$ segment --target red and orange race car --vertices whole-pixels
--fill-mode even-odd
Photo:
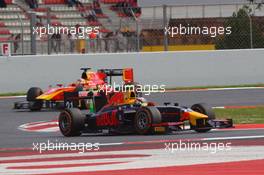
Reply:
[[[162,133],[184,130],[186,130],[185,123],[189,121],[189,129],[198,132],[207,132],[214,128],[224,128],[233,127],[233,123],[232,119],[223,119],[219,120],[215,118],[214,112],[210,106],[204,103],[195,104],[190,108],[184,106],[180,106],[175,102],[173,106],[166,102],[165,105],[157,106],[152,102],[148,102],[143,98],[138,96],[138,94],[132,91],[128,92],[117,92],[109,97],[104,94],[94,96],[93,92],[86,92],[86,95],[68,92],[69,96],[65,96],[65,102],[72,105],[67,105],[67,108],[62,111],[59,116],[59,127],[62,134],[67,137],[78,136],[85,133],[96,134],[105,133],[114,134],[123,134],[134,133],[139,134]],[[87,104],[87,110],[80,110],[78,106],[80,100]]]
[[[124,84],[133,83],[133,68],[117,69],[100,69],[95,72],[91,71],[90,72],[90,68],[81,68],[83,71],[81,78],[67,86],[58,85],[54,88],[50,88],[44,92],[43,92],[41,88],[37,87],[31,87],[28,91],[26,97],[27,101],[21,102],[15,102],[14,109],[29,109],[32,111],[38,111],[44,108],[54,108],[60,109],[65,108],[64,97],[65,97],[65,93],[69,92],[73,92],[90,91],[99,92],[99,90],[105,90],[106,86],[112,83],[112,77],[117,76],[121,76]]]
[[[207,132],[214,128],[222,128],[233,127],[233,121],[230,119],[224,119],[220,120],[216,119],[214,112],[210,106],[204,103],[195,104],[190,108],[184,106],[180,106],[175,102],[173,106],[168,103],[164,103],[164,105],[155,105],[155,103],[148,101],[142,97],[140,91],[129,87],[140,86],[131,81],[122,89],[118,89],[109,93],[105,93],[104,88],[95,94],[92,90],[76,92],[65,92],[64,101],[65,109],[60,113],[59,120],[59,127],[62,134],[67,137],[74,136],[78,136],[84,133],[88,133],[92,134],[96,133],[113,133],[120,134],[135,133],[139,134],[160,133],[165,133],[171,131],[185,130],[185,123],[189,122],[190,129],[199,132]],[[127,80],[133,80],[133,72],[129,71],[127,78]],[[102,71],[108,75],[112,71]],[[86,110],[79,110],[83,105]]]

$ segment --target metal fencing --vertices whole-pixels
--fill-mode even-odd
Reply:
[[[138,25],[141,27],[141,39],[143,42],[143,47],[148,48],[147,51],[156,50],[175,50],[218,49],[237,49],[260,48],[264,48],[264,8],[257,8],[257,5],[245,3],[243,4],[231,4],[209,5],[197,5],[175,6],[161,6],[142,9],[141,19]]]
[[[113,37],[115,38],[103,39],[91,39],[83,40],[85,39],[67,40],[57,40],[55,39],[50,41],[50,45],[51,46],[49,46],[48,41],[37,41],[36,44],[36,54],[60,54],[83,53],[106,53],[129,52],[138,52],[138,46],[137,42],[138,38],[136,37],[125,37],[121,39],[117,38]],[[12,55],[32,55],[31,48],[31,41],[4,41],[6,42],[0,42],[0,46],[1,44],[2,43],[11,43],[11,51]],[[48,51],[48,46],[50,49],[50,51]],[[23,44],[23,49],[22,46],[22,42]]]
[[[106,26],[100,26],[100,29],[108,29],[110,30],[92,38],[71,38],[67,36],[56,39],[52,38],[52,36],[47,34],[43,39],[32,33],[33,30],[27,26],[21,25],[21,31],[22,37],[16,40],[0,41],[0,42],[11,42],[12,50],[12,55],[45,54],[88,53],[121,52],[156,51],[179,50],[190,50],[233,49],[264,48],[264,9],[256,9],[254,5],[245,7],[245,4],[223,4],[219,5],[197,5],[173,6],[145,7],[141,9],[141,15],[137,17],[132,13],[131,17],[120,18],[119,23],[115,24],[108,22]],[[45,27],[48,24],[52,24],[52,12],[45,12],[44,18],[39,21],[37,17],[31,16],[30,25],[31,27],[42,21]]]

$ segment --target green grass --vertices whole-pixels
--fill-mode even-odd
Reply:
[[[264,87],[264,84],[262,83],[258,83],[260,84],[250,84],[236,85],[220,86],[217,85],[213,86],[201,86],[185,87],[178,87],[166,88],[166,90],[185,90],[200,89],[218,88],[236,88],[251,87]]]
[[[251,108],[235,109],[214,109],[216,115],[218,119],[225,118],[232,118],[235,124],[259,124],[264,123],[264,107],[259,107],[255,108]]]

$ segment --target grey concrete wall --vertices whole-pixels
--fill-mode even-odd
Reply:
[[[207,51],[185,52],[141,53],[101,54],[91,55],[93,54],[83,55],[66,55],[10,57],[0,57],[0,93],[6,92],[25,91],[32,86],[38,86],[45,89],[50,85],[55,85],[58,83],[69,83],[74,81],[80,77],[80,67],[91,67],[95,69],[102,68],[116,68],[133,67],[136,81],[145,84],[164,84],[168,87],[179,86],[196,86],[219,85],[231,85],[257,83],[264,83],[264,49],[259,50],[245,50],[223,51]]]

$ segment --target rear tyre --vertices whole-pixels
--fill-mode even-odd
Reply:
[[[193,110],[200,113],[204,114],[208,116],[208,121],[211,120],[215,119],[215,114],[212,108],[208,104],[204,103],[199,103],[201,104],[195,104],[190,108]],[[208,122],[206,128],[195,128],[195,126],[191,126],[192,129],[193,127],[195,131],[200,133],[204,133],[209,131],[211,130],[211,126]]]
[[[32,111],[37,111],[41,110],[41,109],[43,105],[43,101],[41,100],[37,100],[36,98],[42,94],[43,94],[43,92],[40,88],[36,87],[33,87],[29,89],[27,93],[27,100],[29,103],[29,109]]]
[[[79,136],[81,135],[81,131],[83,130],[85,122],[85,118],[84,116],[78,108],[70,108],[72,109],[67,109],[61,112],[59,116],[59,127],[62,134],[67,137]]]
[[[152,128],[152,124],[156,124],[161,123],[161,115],[159,111],[156,107],[150,106],[148,107],[143,107],[138,110],[135,115],[135,122],[134,120],[135,129],[137,133],[142,135],[150,133]]]

